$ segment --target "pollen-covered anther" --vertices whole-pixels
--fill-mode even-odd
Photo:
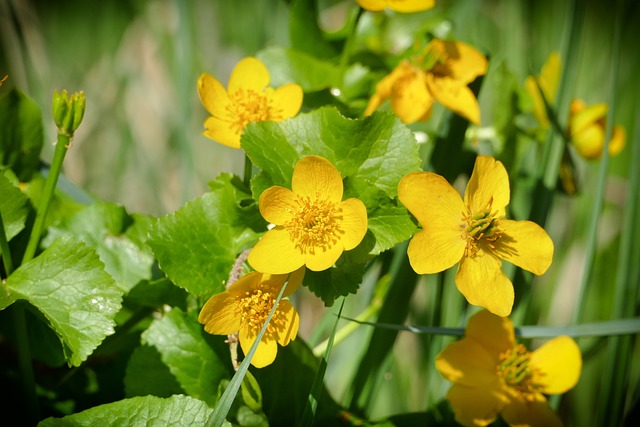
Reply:
[[[465,253],[468,256],[474,256],[478,250],[478,245],[481,243],[485,244],[489,249],[495,249],[495,242],[500,238],[502,233],[499,227],[500,220],[504,217],[498,216],[498,211],[490,212],[490,205],[483,210],[474,213],[470,212],[462,214],[462,221],[460,227],[462,231],[463,238],[468,241]]]
[[[231,126],[239,135],[246,125],[253,122],[266,121],[279,121],[283,119],[282,113],[281,109],[275,108],[272,101],[269,97],[266,92],[258,92],[252,89],[243,89],[241,88],[229,95],[232,102],[226,107],[232,117],[236,118]]]
[[[535,393],[539,391],[539,387],[534,380],[536,371],[529,365],[531,354],[524,345],[518,344],[517,346],[500,354],[499,358],[500,362],[497,367],[498,374],[509,388],[523,398],[529,400],[534,398]]]
[[[298,196],[296,200],[296,206],[292,208],[292,217],[284,226],[288,231],[292,239],[300,250],[305,253],[314,253],[315,248],[319,247],[325,250],[331,247],[338,242],[338,235],[343,232],[340,227],[341,214],[341,210],[337,204],[327,200],[317,197],[315,198]]]
[[[265,323],[276,300],[275,296],[270,291],[263,291],[258,289],[251,292],[247,292],[237,300],[237,312],[243,319],[256,336]],[[285,323],[277,310],[270,322],[266,332],[268,334],[272,334],[283,327]]]

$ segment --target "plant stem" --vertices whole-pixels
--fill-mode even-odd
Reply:
[[[11,274],[13,270],[13,262],[9,247],[8,242],[4,228],[4,225],[1,212],[0,213],[0,253],[2,257],[5,270],[7,277]]]
[[[51,166],[45,185],[43,194],[37,212],[34,224],[22,261],[23,264],[29,261],[34,257],[44,226],[49,206],[54,193],[57,182],[62,168],[62,164],[71,140],[70,136],[59,132],[53,160]]]
[[[245,153],[244,172],[244,176],[243,181],[245,185],[249,190],[250,188],[250,183],[252,176],[252,163],[248,156]]]

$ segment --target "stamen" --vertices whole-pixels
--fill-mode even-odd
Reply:
[[[492,201],[491,199],[485,208],[474,213],[470,211],[462,214],[462,220],[460,227],[462,233],[463,239],[467,240],[467,246],[465,252],[465,256],[474,256],[478,250],[478,246],[481,242],[485,244],[491,249],[495,249],[495,243],[501,236],[501,231],[499,228],[499,224],[502,217],[498,217],[498,211],[491,212],[491,207]]]
[[[503,380],[505,384],[522,397],[528,400],[532,400],[535,393],[539,392],[540,386],[533,381],[537,373],[528,365],[532,354],[522,344],[518,344],[517,346],[500,354],[499,358],[500,362],[497,367],[497,373]]]
[[[325,251],[337,243],[339,235],[344,233],[340,226],[341,215],[341,210],[337,204],[321,198],[317,195],[313,199],[309,196],[304,197],[298,196],[296,200],[296,206],[291,209],[292,216],[291,220],[284,224],[296,246],[300,250],[304,253],[315,254],[316,249],[320,248]]]
[[[282,110],[274,106],[272,98],[265,92],[257,92],[252,89],[241,89],[229,95],[231,101],[227,107],[228,112],[235,120],[231,126],[236,133],[240,134],[246,125],[251,122],[268,121],[278,121],[283,119]]]
[[[236,300],[236,315],[241,316],[242,323],[248,326],[254,335],[257,335],[259,331],[265,323],[276,300],[276,296],[270,292],[257,289],[250,291],[246,291],[244,295],[240,297]],[[285,326],[285,320],[281,312],[276,310],[267,328],[265,334],[269,335],[274,333]]]

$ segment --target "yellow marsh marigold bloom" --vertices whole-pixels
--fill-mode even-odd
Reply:
[[[287,84],[275,89],[269,87],[270,77],[268,70],[261,61],[251,56],[243,59],[236,65],[231,74],[227,91],[219,81],[208,73],[204,73],[199,77],[197,85],[200,98],[203,105],[211,115],[204,123],[205,129],[204,135],[224,145],[234,148],[240,148],[240,140],[241,134],[246,125],[252,122],[267,121],[280,121],[295,116],[301,108],[303,96],[302,88],[296,84]]]
[[[531,96],[533,104],[533,109],[532,113],[540,125],[544,128],[548,128],[550,124],[549,120],[540,89],[542,89],[542,93],[549,104],[554,105],[561,73],[561,58],[558,52],[552,52],[547,59],[540,72],[539,77],[529,76],[525,79],[525,88]]]
[[[436,273],[447,269],[459,262],[455,280],[457,287],[470,304],[482,306],[497,315],[506,316],[510,314],[514,300],[514,290],[510,280],[501,270],[501,258],[538,275],[543,274],[551,263],[554,249],[552,240],[541,227],[530,221],[517,221],[505,219],[505,209],[510,200],[509,177],[502,163],[489,156],[478,156],[463,198],[442,176],[429,172],[415,172],[402,177],[398,189],[398,198],[418,220],[422,228],[412,239],[408,247],[408,256],[413,269],[420,274]]]
[[[408,13],[422,11],[432,8],[435,4],[435,0],[356,0],[361,7],[369,11],[375,11],[373,12],[381,11],[387,8],[400,12]]]
[[[494,421],[498,414],[510,425],[547,427],[562,426],[562,422],[547,402],[544,394],[561,394],[574,387],[580,376],[582,363],[580,350],[574,340],[566,335],[553,338],[531,353],[522,344],[516,344],[513,325],[509,319],[496,316],[484,310],[475,314],[469,319],[464,338],[451,344],[436,357],[436,367],[442,376],[453,383],[446,396],[455,412],[456,421],[465,426],[485,426]]]
[[[404,123],[429,120],[433,104],[437,101],[475,124],[480,124],[480,112],[478,103],[473,93],[466,85],[479,76],[487,73],[487,60],[479,51],[464,43],[435,39],[429,43],[422,54],[408,60],[404,60],[387,76],[377,84],[376,89],[365,110],[364,115],[371,115],[386,99],[391,98],[391,107]]]
[[[325,270],[333,265],[344,251],[354,249],[365,236],[368,226],[366,208],[360,199],[352,198],[342,201],[343,191],[343,183],[339,172],[327,159],[315,156],[307,156],[298,161],[294,168],[291,186],[292,190],[279,186],[270,187],[261,194],[259,201],[260,212],[264,218],[275,226],[266,233],[250,252],[248,262],[255,270],[273,274],[285,274],[306,265],[310,270],[317,271]]]
[[[206,332],[219,335],[228,335],[237,332],[241,348],[246,356],[268,316],[288,275],[267,275],[257,272],[252,272],[242,277],[224,292],[214,295],[205,303],[198,317],[199,322],[203,324]],[[275,360],[277,352],[277,343],[284,346],[296,338],[299,326],[299,317],[295,309],[288,300],[281,299],[250,363],[259,369],[270,364]],[[291,275],[283,297],[293,294],[300,286],[305,269],[301,269]]]
[[[587,107],[584,102],[576,99],[572,101],[570,106],[569,127],[569,134],[572,144],[581,155],[588,159],[599,159],[604,148],[606,127],[606,117],[608,106],[604,103],[598,103]],[[626,136],[625,128],[614,124],[612,132],[612,136],[608,146],[609,154],[613,156],[618,154],[624,148]]]

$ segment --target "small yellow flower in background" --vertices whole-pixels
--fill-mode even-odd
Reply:
[[[243,59],[236,65],[231,74],[227,91],[219,81],[208,73],[204,73],[199,77],[197,85],[200,98],[203,105],[211,115],[204,123],[205,129],[204,135],[224,145],[234,148],[240,148],[240,139],[242,132],[246,125],[252,122],[267,121],[280,121],[295,116],[301,108],[303,96],[302,88],[298,85],[292,83],[284,85],[276,89],[269,87],[270,77],[268,70],[261,61],[251,56]]]
[[[464,43],[435,39],[429,43],[422,54],[408,60],[404,60],[387,76],[377,84],[376,89],[365,110],[364,115],[371,115],[386,99],[391,98],[391,107],[404,123],[412,123],[429,119],[433,105],[436,101],[475,124],[480,124],[480,111],[478,103],[472,91],[466,86],[477,77],[486,74],[488,64],[486,58],[474,48]]]
[[[398,198],[419,222],[422,228],[412,239],[408,247],[408,256],[413,269],[420,274],[430,274],[443,271],[459,263],[455,279],[457,287],[470,304],[481,306],[500,316],[508,316],[511,312],[514,300],[514,291],[511,281],[501,270],[501,258],[537,275],[543,274],[551,264],[554,248],[552,240],[541,227],[530,221],[518,221],[505,219],[505,209],[510,199],[509,177],[502,163],[489,156],[478,156],[464,195],[464,202],[459,193],[441,176],[430,172],[416,172],[408,174],[401,179],[398,189]]]
[[[555,101],[561,73],[561,58],[558,52],[552,52],[547,59],[540,72],[540,74],[537,78],[533,76],[528,76],[525,80],[525,88],[532,98],[533,104],[533,115],[543,128],[548,128],[550,124],[549,120],[540,89],[542,89],[542,93],[549,104],[552,105]]]
[[[365,235],[368,227],[366,207],[359,199],[353,198],[342,201],[343,191],[343,183],[339,172],[327,159],[315,156],[307,156],[298,161],[294,168],[292,179],[292,190],[279,186],[270,187],[261,194],[259,201],[260,212],[264,218],[275,226],[267,232],[249,253],[248,262],[255,270],[272,274],[284,274],[305,266],[311,270],[318,271],[327,269],[333,265],[344,251],[353,249],[361,242]]]
[[[453,383],[446,396],[454,411],[456,421],[465,426],[485,426],[494,421],[498,414],[510,425],[547,427],[562,426],[562,422],[548,403],[544,394],[561,394],[573,388],[579,380],[582,364],[580,349],[572,338],[565,336],[553,338],[531,353],[521,344],[516,344],[513,325],[509,319],[500,317],[483,310],[475,314],[469,319],[464,338],[451,344],[436,357],[436,367],[443,377]]]
[[[246,356],[265,322],[288,275],[268,275],[257,272],[251,272],[242,277],[224,292],[214,295],[205,303],[198,317],[199,322],[203,324],[206,332],[218,335],[228,335],[237,332],[241,348]],[[296,338],[299,326],[299,316],[295,309],[288,300],[281,299],[250,363],[259,369],[274,362],[277,352],[277,343],[284,346]],[[304,273],[304,268],[291,274],[283,298],[292,294],[300,287]]]
[[[363,9],[374,12],[381,11],[387,8],[400,12],[409,13],[427,10],[435,6],[435,0],[356,0]]]
[[[608,107],[605,103],[599,103],[588,106],[581,100],[572,100],[570,107],[569,126],[569,134],[572,144],[581,155],[588,159],[599,159],[605,146],[606,118]],[[614,156],[621,152],[625,145],[626,133],[624,128],[614,124],[612,132],[612,136],[608,146],[609,154]]]

